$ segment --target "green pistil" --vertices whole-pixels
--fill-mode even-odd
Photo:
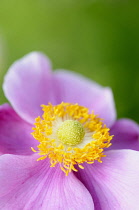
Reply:
[[[74,146],[82,142],[83,139],[85,134],[85,131],[82,124],[80,122],[73,120],[67,120],[63,122],[59,127],[57,131],[57,135],[60,141],[64,144],[65,144],[69,145]]]

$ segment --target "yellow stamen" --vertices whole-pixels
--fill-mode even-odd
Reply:
[[[33,128],[34,132],[32,134],[39,143],[37,151],[32,148],[32,152],[38,152],[41,157],[37,160],[42,160],[48,157],[50,160],[51,167],[55,167],[56,164],[59,163],[61,169],[67,176],[70,171],[79,171],[75,168],[76,164],[79,168],[83,169],[85,168],[81,165],[85,162],[91,165],[96,160],[102,162],[101,158],[105,156],[103,152],[104,148],[108,148],[111,144],[111,140],[113,136],[110,136],[108,127],[102,123],[101,119],[96,116],[93,112],[90,114],[88,109],[84,107],[77,104],[64,103],[62,102],[61,104],[54,106],[51,104],[46,105],[42,105],[44,112],[41,119],[41,117],[36,118],[35,127]]]

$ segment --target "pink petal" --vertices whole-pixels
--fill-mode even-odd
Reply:
[[[18,116],[12,108],[7,104],[3,104],[5,105],[0,106],[0,153],[20,154],[26,154],[26,155],[34,153],[31,150],[31,146],[35,148],[36,142],[30,133],[32,132],[32,125],[31,125],[27,123]]]
[[[113,124],[116,118],[116,114],[115,107],[112,94],[111,89],[107,88],[103,88],[97,84],[77,74],[66,71],[57,71],[52,78],[51,68],[50,64],[47,58],[43,54],[39,53],[30,53],[30,54],[21,59],[13,64],[6,75],[5,80],[3,87],[6,96],[11,103],[16,112],[25,120],[33,124],[35,118],[42,113],[40,106],[42,104],[48,104],[48,102],[55,104],[61,103],[62,101],[67,102],[74,103],[78,103],[89,108],[90,110],[94,110],[96,114],[99,114],[101,118],[104,118],[104,121],[107,125],[109,127]]]
[[[72,72],[61,70],[55,72],[55,82],[58,98],[58,102],[60,103],[61,101],[73,103],[79,103],[80,105],[88,107],[91,110],[89,111],[94,110],[96,115],[97,113],[102,119],[103,117],[104,121],[107,125],[109,127],[115,122],[116,118],[116,114],[114,102],[112,92],[110,88],[104,88],[96,83],[90,80],[85,78],[78,74],[76,74]]]
[[[121,119],[117,121],[116,122],[111,129],[111,134],[115,135],[112,141],[112,147],[111,145],[110,149],[130,149],[139,150],[139,125],[133,121],[129,119]]]
[[[75,177],[73,173],[66,177],[59,167],[55,168],[50,168],[47,160],[40,161],[36,162],[36,155],[30,156],[22,156],[6,155],[0,156],[0,209],[8,210],[10,209],[21,210],[19,209],[34,210],[65,210],[69,209],[78,210],[83,210],[84,208],[87,210],[93,210],[94,206],[92,198],[89,192],[79,180]]]
[[[95,163],[91,165],[86,164],[84,170],[80,170],[78,174],[79,177],[91,194],[94,200],[95,210],[129,210],[133,209],[134,210],[138,210],[139,198],[138,199],[139,193],[139,152],[131,150],[115,150],[111,151],[107,151],[107,157],[104,158],[102,163]]]
[[[10,68],[6,76],[5,77],[4,85],[3,86],[4,92],[7,98],[11,103],[16,112],[25,120],[31,123],[34,123],[34,119],[42,113],[41,110],[40,105],[44,104],[46,101],[46,105],[50,100],[50,102],[54,103],[53,94],[52,83],[51,66],[49,60],[42,54],[33,52],[13,64]]]

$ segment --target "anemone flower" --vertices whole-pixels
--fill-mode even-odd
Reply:
[[[139,180],[139,159],[138,144],[139,129],[136,123],[127,119],[123,119],[116,121],[116,113],[111,88],[105,88],[79,75],[69,71],[59,70],[51,72],[51,65],[49,60],[42,53],[31,53],[13,64],[5,77],[3,88],[5,95],[11,104],[0,105],[0,209],[9,210],[58,210],[80,210],[84,209],[89,210],[138,210]]]

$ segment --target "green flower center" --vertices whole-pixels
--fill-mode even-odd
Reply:
[[[70,145],[73,146],[78,144],[81,143],[84,137],[85,133],[85,131],[82,124],[79,122],[75,120],[67,120],[63,122],[59,127],[57,131],[57,135],[60,141],[64,144]]]

